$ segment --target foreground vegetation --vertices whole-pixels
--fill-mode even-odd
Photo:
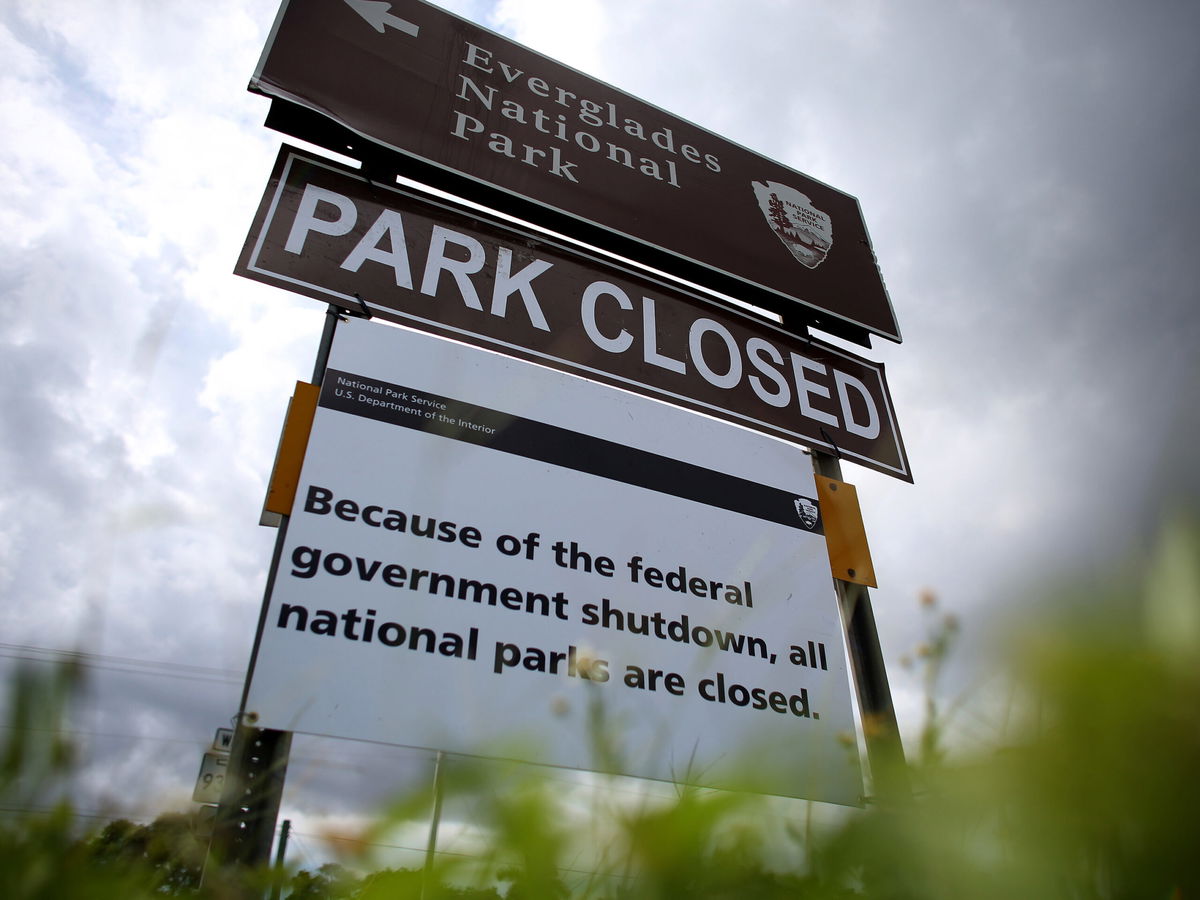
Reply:
[[[1143,570],[1047,600],[1038,622],[1004,644],[1009,723],[993,745],[949,754],[944,741],[945,717],[931,701],[926,730],[911,752],[915,795],[911,802],[875,803],[822,828],[788,827],[783,854],[768,799],[684,789],[672,800],[615,808],[605,821],[588,825],[596,875],[566,875],[575,861],[561,801],[544,783],[489,785],[467,770],[447,790],[476,797],[487,823],[486,845],[474,860],[442,862],[430,873],[385,870],[362,875],[356,860],[310,872],[289,872],[282,893],[298,898],[470,897],[475,898],[824,898],[1156,898],[1166,900],[1200,897],[1200,586],[1200,534],[1190,523],[1169,530],[1157,555]],[[78,686],[78,672],[68,666],[48,680],[22,671],[13,686],[0,778],[0,896],[7,898],[145,898],[173,893],[218,898],[243,896],[244,884],[214,876],[198,888],[203,846],[190,815],[164,816],[148,827],[118,821],[81,836],[66,800],[56,800],[72,764],[71,747],[56,734],[60,714]],[[913,664],[923,665],[932,687],[956,627],[927,603],[934,629]],[[427,813],[427,797],[399,801],[364,839]],[[270,873],[254,873],[250,886],[260,892],[270,888]],[[19,812],[55,806],[49,815]]]

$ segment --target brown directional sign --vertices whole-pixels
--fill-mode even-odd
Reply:
[[[402,159],[406,173],[471,199],[621,253],[703,286],[775,309],[792,325],[812,325],[868,344],[870,333],[898,341],[901,337],[856,199],[442,10],[415,0],[285,0],[250,88],[279,101],[267,123],[302,138],[360,157]]]
[[[784,439],[840,453],[843,458],[912,481],[881,365],[814,340],[808,342],[757,318],[525,230],[388,185],[370,181],[358,171],[284,147],[237,265],[236,273],[354,310],[366,307],[376,316],[644,394]]]

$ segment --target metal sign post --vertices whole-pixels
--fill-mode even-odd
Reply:
[[[246,712],[246,701],[262,635],[266,605],[264,601],[247,671],[224,784],[205,867],[206,873],[210,865],[254,868],[268,865],[282,797],[292,737],[291,732],[255,727]],[[322,379],[339,316],[337,308],[329,305],[314,366],[313,381],[318,385]],[[279,526],[265,594],[269,598],[286,536],[288,516],[279,516]]]
[[[433,779],[432,804],[430,827],[425,856],[424,867],[422,871],[421,894],[422,899],[431,894],[435,880],[434,867],[438,833],[441,818],[444,793],[443,789],[445,761],[446,754],[439,750],[436,755]]]
[[[854,683],[858,697],[874,793],[878,801],[894,806],[911,800],[912,791],[879,639],[867,587],[838,577],[834,581],[841,606]],[[814,473],[841,480],[841,461],[832,454],[812,452]]]

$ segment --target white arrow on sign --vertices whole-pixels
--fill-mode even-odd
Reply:
[[[404,19],[390,14],[391,3],[380,0],[344,0],[347,4],[374,28],[380,33],[384,33],[386,27],[390,26],[415,37],[418,36],[419,27]]]

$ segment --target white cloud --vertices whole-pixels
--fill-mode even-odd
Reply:
[[[550,0],[499,0],[495,6],[488,25],[530,48],[546,54],[556,54],[559,60],[570,60],[570,66],[595,75],[605,66],[601,50],[607,31],[607,10],[601,0],[577,0],[568,7]]]

